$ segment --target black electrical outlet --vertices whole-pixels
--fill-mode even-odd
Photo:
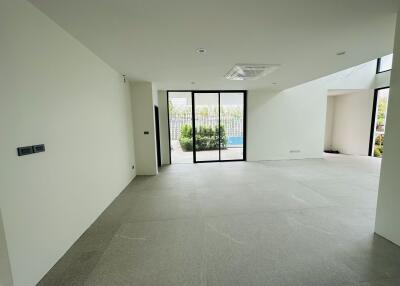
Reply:
[[[24,147],[19,147],[17,148],[18,156],[22,156],[32,154],[33,152],[33,147],[31,146],[26,146]]]
[[[38,144],[40,145],[36,145],[32,146],[33,150],[33,154],[34,153],[44,152],[45,150],[45,145],[43,144]]]
[[[144,131],[144,134],[147,135],[149,134],[149,131]]]

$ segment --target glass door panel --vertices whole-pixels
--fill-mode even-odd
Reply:
[[[170,131],[170,149],[171,163],[193,163],[193,148],[192,117],[192,92],[169,92],[168,95],[169,133]]]
[[[377,91],[377,98],[375,123],[373,141],[373,149],[372,156],[381,158],[383,155],[383,149],[385,129],[387,112],[390,89],[388,88],[384,88]]]
[[[195,162],[218,161],[220,157],[219,150],[220,141],[219,138],[219,93],[203,92],[193,92],[194,106],[195,127],[194,131],[195,137]]]
[[[220,92],[220,120],[221,128],[220,126],[221,160],[244,160],[244,93],[242,92],[238,93],[228,92]]]

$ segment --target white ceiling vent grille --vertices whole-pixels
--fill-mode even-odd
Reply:
[[[281,65],[273,64],[236,64],[225,76],[227,79],[232,80],[256,80],[273,72],[278,69]]]

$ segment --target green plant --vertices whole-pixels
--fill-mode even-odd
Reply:
[[[381,127],[381,128],[383,127],[385,123],[386,113],[388,102],[388,101],[387,97],[381,97],[383,98],[379,98],[378,104],[377,121],[377,125]]]
[[[205,126],[199,126],[196,130],[196,151],[211,150],[218,150],[221,143],[221,149],[226,149],[227,143],[227,138],[224,126],[220,125],[220,129],[217,127],[214,128]],[[192,125],[186,124],[181,126],[181,134],[179,140],[181,147],[184,151],[193,151],[192,130]]]
[[[192,151],[193,149],[193,143],[192,138],[188,138],[184,137],[185,138],[180,138],[179,140],[181,147],[183,150],[184,151]]]
[[[181,137],[186,138],[191,138],[192,136],[192,126],[188,124],[183,124],[181,127]]]
[[[185,124],[181,126],[179,141],[182,149],[184,151],[192,151],[193,149],[192,129],[192,126],[188,124]]]
[[[383,150],[383,146],[375,145],[374,152],[374,157],[382,157]]]
[[[375,141],[375,145],[383,145],[384,141],[384,134],[378,134],[380,135],[376,136]]]

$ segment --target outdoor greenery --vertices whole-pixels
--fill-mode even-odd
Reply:
[[[377,130],[380,131],[384,131],[384,127],[386,115],[387,105],[388,103],[387,98],[383,98],[378,101],[377,124]]]
[[[388,96],[386,95],[381,95],[383,96],[379,96],[378,100],[377,115],[376,132],[382,133],[378,135],[377,135],[375,139],[374,154],[375,157],[382,157],[383,153],[384,135],[385,127],[386,115],[388,103]]]
[[[378,158],[382,157],[383,150],[383,146],[375,146],[374,151],[374,157],[378,157]]]
[[[211,127],[201,126],[196,129],[196,151],[211,150],[219,150],[219,144],[221,144],[221,149],[226,149],[227,143],[227,138],[224,126],[220,126],[220,130],[218,127],[213,128]],[[192,130],[192,126],[188,124],[181,125],[181,134],[179,140],[181,147],[183,151],[193,151]]]
[[[374,155],[374,157],[382,157],[383,151],[384,136],[385,135],[381,134],[377,136],[375,140]]]

